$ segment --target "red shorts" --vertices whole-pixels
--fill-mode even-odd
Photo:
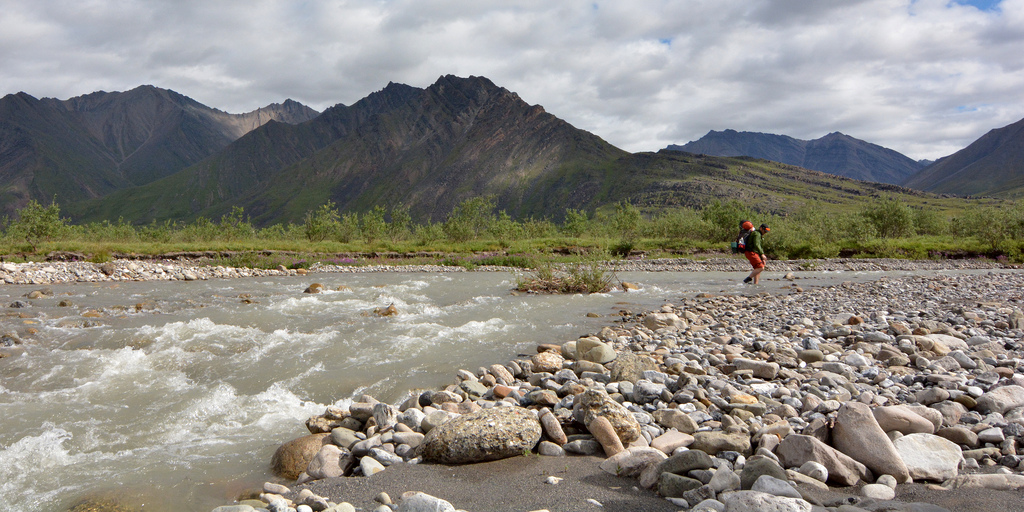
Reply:
[[[745,255],[750,263],[754,269],[760,269],[765,267],[765,264],[763,260],[760,255],[754,252],[745,252]]]

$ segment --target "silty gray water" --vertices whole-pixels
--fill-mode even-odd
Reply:
[[[232,501],[240,492],[271,478],[267,464],[278,444],[307,433],[302,422],[331,404],[343,404],[364,393],[395,404],[411,389],[436,388],[452,382],[455,369],[471,370],[534,352],[536,343],[563,343],[613,322],[622,308],[636,312],[700,292],[784,293],[789,282],[769,280],[756,289],[739,284],[740,273],[622,273],[618,278],[642,284],[639,292],[562,296],[511,295],[516,277],[508,273],[430,273],[323,274],[295,277],[178,282],[88,283],[48,286],[54,297],[27,301],[23,295],[42,286],[1,286],[0,305],[20,300],[33,304],[24,309],[3,308],[0,333],[19,332],[24,342],[0,363],[0,511],[65,510],[84,496],[107,493],[140,510],[206,511]],[[801,286],[814,286],[893,275],[885,272],[799,273]],[[370,312],[393,303],[400,314],[384,318]],[[301,293],[310,282],[323,282],[327,291],[314,295]],[[99,319],[82,315],[89,310],[103,312]]]

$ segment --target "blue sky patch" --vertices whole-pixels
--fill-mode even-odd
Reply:
[[[992,11],[997,9],[1001,1],[1002,0],[953,0],[953,3],[964,5],[971,5],[983,11]]]

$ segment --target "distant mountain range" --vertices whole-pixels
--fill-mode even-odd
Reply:
[[[0,213],[9,214],[32,198],[47,203],[55,198],[61,205],[104,196],[117,190],[148,183],[177,172],[221,150],[246,133],[273,120],[289,123],[299,123],[316,117],[319,112],[290,100],[243,114],[230,114],[208,107],[175,92],[151,86],[141,86],[126,92],[98,92],[65,100],[47,98],[37,99],[23,92],[0,98]]]
[[[786,212],[815,201],[852,206],[879,194],[901,194],[912,204],[926,195],[890,183],[922,166],[896,152],[837,133],[809,142],[776,135],[711,132],[684,152],[629,153],[544,111],[482,77],[462,78],[448,75],[424,89],[392,83],[349,106],[340,104],[319,113],[291,100],[242,115],[227,114],[168,90],[145,86],[122,93],[96,93],[68,100],[36,99],[23,93],[0,98],[0,214],[10,214],[31,198],[47,203],[55,197],[74,222],[123,219],[136,223],[167,220],[189,221],[201,217],[216,219],[238,205],[260,226],[281,221],[300,222],[306,213],[330,199],[343,211],[364,212],[376,205],[406,204],[416,220],[443,220],[455,205],[471,197],[489,195],[512,217],[561,219],[567,207],[591,212],[627,200],[650,212],[680,206],[701,206],[720,199],[736,199],[761,211]],[[804,165],[821,163],[873,173],[868,183],[779,162],[800,156]],[[712,142],[736,154],[758,153],[774,162],[713,156]],[[936,180],[924,177],[922,189]]]
[[[746,156],[779,162],[827,173],[865,181],[894,184],[900,184],[929,163],[915,161],[895,151],[836,132],[814,140],[800,140],[784,135],[726,130],[722,131],[711,131],[700,139],[683,145],[669,145],[666,149],[718,156]]]
[[[425,90],[393,83],[350,106],[336,105],[311,121],[296,125],[270,123],[248,134],[211,157],[176,174],[147,185],[119,191],[99,200],[85,203],[76,211],[85,219],[122,217],[142,221],[165,218],[219,217],[233,206],[242,206],[258,222],[301,221],[305,213],[330,199],[347,211],[364,211],[376,205],[407,204],[416,218],[442,219],[459,202],[478,195],[495,195],[498,206],[517,216],[549,215],[568,206],[580,207],[601,196],[605,171],[610,162],[629,155],[592,134],[577,129],[540,108],[526,104],[517,95],[481,77],[460,78],[446,75]]]

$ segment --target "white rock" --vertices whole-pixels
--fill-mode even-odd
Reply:
[[[455,512],[455,507],[450,503],[442,499],[420,492],[411,491],[403,494],[395,512]]]
[[[725,505],[717,500],[713,500],[709,499],[701,502],[695,505],[689,512],[725,512]]]
[[[813,461],[809,461],[800,466],[798,472],[822,482],[826,482],[828,478],[828,469],[820,463]]]
[[[861,494],[864,496],[880,500],[891,500],[895,498],[895,490],[886,485],[879,484],[866,484],[861,490]]]
[[[898,484],[895,478],[891,475],[881,475],[875,483],[885,485],[890,487],[894,489],[896,488]]]
[[[360,459],[360,466],[362,469],[363,476],[372,476],[372,475],[385,470],[385,466],[378,461],[369,456],[365,456]]]
[[[737,491],[724,496],[720,499],[725,505],[725,512],[747,512],[751,511],[766,512],[812,512],[812,504],[802,499],[775,496],[770,494],[754,491]]]
[[[1012,490],[1024,488],[1024,475],[1008,474],[971,474],[967,475],[959,475],[943,483],[943,487],[955,489],[962,487],[976,487],[999,490]]]
[[[1024,406],[1024,387],[1016,385],[1011,385],[994,389],[982,395],[977,401],[977,410],[986,413],[997,412],[1002,414],[1012,409]]]
[[[754,483],[751,487],[751,490],[767,493],[772,495],[802,499],[800,493],[791,485],[787,481],[776,478],[769,475],[761,475]]]
[[[956,476],[959,465],[963,459],[962,451],[958,445],[944,438],[932,434],[916,433],[901,437],[893,442],[897,452],[905,465],[912,479],[921,480],[943,481]]]
[[[687,328],[687,322],[674,313],[650,313],[644,317],[643,322],[644,326],[652,330],[657,330],[663,328],[669,328],[675,330],[682,330]]]
[[[632,447],[604,460],[600,464],[600,468],[607,473],[618,476],[631,477],[639,476],[644,469],[651,464],[656,464],[669,457],[659,450],[653,448],[639,447]]]
[[[716,493],[739,490],[741,486],[741,477],[724,465],[716,470],[709,483]]]

